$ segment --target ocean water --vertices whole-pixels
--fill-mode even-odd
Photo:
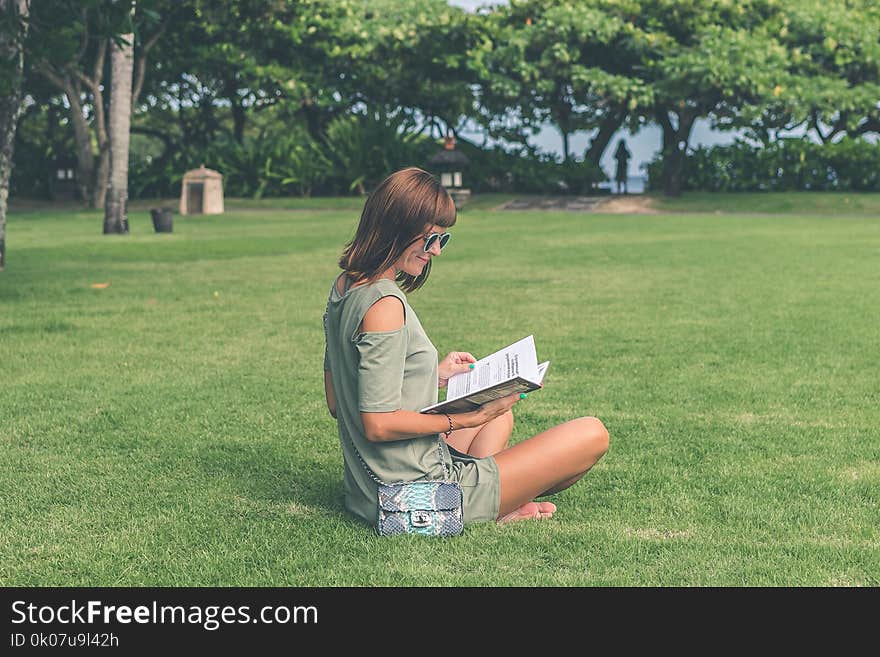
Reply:
[[[647,178],[644,176],[628,176],[627,181],[627,193],[632,194],[643,194],[647,186]],[[616,194],[617,186],[616,182],[605,182],[598,185],[602,189],[610,189],[612,194]]]

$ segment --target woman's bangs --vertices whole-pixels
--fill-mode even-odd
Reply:
[[[457,218],[457,213],[454,201],[448,193],[441,187],[437,196],[436,209],[433,218],[425,223],[431,223],[446,228],[454,226]]]

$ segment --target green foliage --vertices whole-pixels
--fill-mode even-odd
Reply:
[[[792,128],[806,129],[823,141],[880,132],[880,4],[872,0],[519,0],[470,14],[441,0],[214,0],[144,0],[138,4],[136,50],[154,33],[162,36],[149,53],[141,98],[132,123],[166,146],[146,158],[132,152],[131,195],[172,195],[183,171],[213,157],[209,166],[229,168],[231,190],[248,196],[361,192],[394,167],[424,162],[432,149],[431,139],[473,120],[508,147],[474,154],[474,183],[496,189],[585,190],[599,178],[569,150],[569,135],[599,127],[591,156],[596,158],[616,130],[660,123],[663,129],[664,170],[673,178],[695,120],[704,117],[720,128],[742,128],[765,145]],[[35,67],[49,64],[75,81],[90,70],[102,39],[110,38],[130,19],[123,2],[52,0],[31,5],[35,20],[29,37],[25,91],[42,104],[48,97]],[[66,154],[61,138],[40,136],[38,124],[23,130],[15,193],[44,193],[42,186],[28,182],[41,165],[22,160]],[[529,139],[548,120],[562,133],[567,165],[527,148]],[[99,120],[90,94],[81,86],[85,112],[92,126]],[[37,111],[23,118],[22,126],[41,120]]]
[[[63,145],[53,143],[45,133],[47,106],[34,106],[29,107],[20,121],[15,136],[14,161],[9,184],[9,197],[49,198],[50,192],[48,183],[53,159],[56,155],[56,149],[61,152],[66,149],[72,154],[72,134]]]
[[[760,148],[740,140],[730,145],[718,145],[707,148],[700,147],[688,154],[684,164],[685,189],[723,192],[813,190],[858,191],[880,191],[880,145],[860,140],[845,138],[838,142],[822,145],[803,139],[781,139]],[[649,189],[660,189],[662,175],[662,161],[658,159],[648,165]]]
[[[608,112],[621,112],[651,102],[651,92],[635,74],[634,66],[638,61],[633,51],[625,46],[625,40],[632,26],[591,0],[572,2],[531,0],[496,7],[485,19],[485,38],[471,53],[471,65],[480,78],[481,120],[491,135],[522,144],[545,120],[553,123],[563,135],[564,156],[569,156],[567,135],[596,127]]]
[[[183,174],[186,170],[177,158],[171,159],[157,160],[152,158],[148,159],[137,157],[131,157],[129,163],[129,199],[146,198],[173,197],[179,194]]]
[[[182,173],[203,163],[223,173],[225,192],[231,196],[249,197],[255,199],[295,194],[300,196],[360,193],[370,189],[393,171],[406,166],[422,166],[438,147],[433,141],[415,133],[403,131],[400,119],[373,115],[345,115],[331,121],[322,139],[314,139],[303,126],[283,127],[283,121],[276,118],[266,121],[256,134],[247,134],[240,144],[227,132],[221,133],[201,154],[193,149],[181,150],[176,157],[164,162],[150,163],[136,159],[130,170],[132,197],[173,196],[178,193]]]
[[[362,12],[353,11],[343,32],[343,40],[360,43],[363,47],[352,57],[345,60],[344,82],[348,91],[346,97],[359,100],[369,111],[404,116],[412,128],[422,123],[443,134],[459,125],[474,110],[474,87],[479,81],[469,65],[470,53],[482,36],[481,20],[442,0],[371,0]]]
[[[390,173],[406,166],[423,166],[425,162],[436,149],[436,144],[425,136],[412,132],[404,133],[400,120],[386,116],[369,114],[339,117],[329,124],[323,142],[323,149],[330,164],[327,176],[331,185],[345,192],[357,191],[361,193],[371,189]]]
[[[256,136],[246,138],[241,145],[228,135],[224,135],[212,144],[206,155],[207,160],[224,175],[225,192],[235,196],[243,196],[259,199],[268,191],[277,193],[287,184],[296,183],[304,194],[310,193],[313,180],[319,176],[324,162],[315,156],[311,140],[293,131],[263,129]]]
[[[808,128],[817,139],[828,141],[841,132],[855,138],[862,133],[880,131],[880,48],[880,6],[873,0],[851,0],[844,2],[821,0],[799,0],[784,3],[770,27],[772,38],[786,48],[787,60],[786,76],[777,82],[767,105],[759,115],[743,115],[731,121],[733,125],[749,127],[757,138],[767,142],[775,131],[802,126]]]
[[[264,185],[276,180],[280,186],[273,189],[271,195],[276,196],[284,194],[289,185],[295,185],[300,196],[310,197],[314,188],[333,175],[333,164],[318,144],[309,136],[304,133],[300,139],[293,141],[286,139],[279,142],[275,162],[267,161],[265,169]],[[260,198],[256,194],[253,198]],[[259,195],[262,196],[262,188]]]
[[[28,25],[27,19],[19,15],[17,2],[11,1],[3,4],[0,14],[0,97],[18,96],[21,88],[22,71],[20,67],[23,61],[20,55],[23,51],[24,37]]]
[[[511,151],[498,146],[482,149],[459,139],[456,147],[468,156],[470,163],[465,172],[465,186],[477,192],[554,193],[588,194],[595,191],[595,186],[606,178],[601,169],[588,162],[575,160],[561,161],[557,156],[532,149]]]
[[[119,35],[139,30],[144,21],[153,23],[155,14],[153,6],[158,4],[160,0],[138,0],[139,10],[134,20],[131,15],[131,2],[119,2],[112,0],[79,0],[75,2],[56,0],[48,2],[31,2],[27,47],[29,58],[35,61],[49,62],[62,69],[77,66],[86,49],[91,50],[104,39],[120,39]],[[91,37],[84,43],[81,37],[86,29]]]

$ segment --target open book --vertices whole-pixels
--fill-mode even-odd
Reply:
[[[422,409],[421,413],[457,413],[471,411],[488,402],[518,392],[527,392],[539,388],[549,365],[549,361],[538,364],[533,336],[531,335],[477,361],[471,371],[454,375],[448,381],[446,400]]]

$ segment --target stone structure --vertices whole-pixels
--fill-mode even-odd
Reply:
[[[184,174],[180,202],[180,215],[197,214],[219,214],[224,212],[224,202],[222,186],[222,176],[219,172],[206,168],[203,163],[200,168],[192,170]]]

